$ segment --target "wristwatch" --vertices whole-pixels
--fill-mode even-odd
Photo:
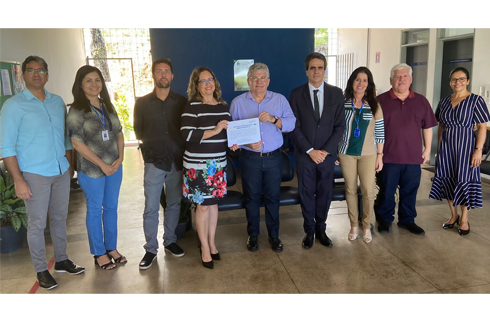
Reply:
[[[475,150],[478,150],[482,151],[484,149],[482,148],[475,147]]]
[[[279,118],[276,116],[274,116],[275,120],[273,123],[274,124],[276,124],[278,122]]]

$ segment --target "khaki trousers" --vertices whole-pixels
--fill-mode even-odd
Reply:
[[[353,156],[339,153],[338,157],[345,182],[345,193],[351,227],[358,227],[358,219],[359,209],[357,193],[358,185],[358,176],[360,183],[363,203],[362,226],[363,229],[370,229],[371,225],[374,221],[374,205],[375,195],[374,191],[375,179],[376,154],[364,156]]]

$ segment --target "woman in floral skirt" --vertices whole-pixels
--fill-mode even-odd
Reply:
[[[214,268],[213,260],[220,260],[220,256],[215,244],[215,238],[218,216],[218,200],[226,194],[227,188],[225,171],[227,162],[226,158],[227,138],[225,129],[231,118],[227,105],[221,97],[221,88],[213,72],[208,67],[197,67],[191,74],[187,91],[189,100],[182,115],[181,133],[186,142],[186,149],[184,155],[183,192],[184,198],[197,205],[196,210],[196,228],[200,239],[201,259],[203,266],[207,268]],[[235,150],[239,147],[234,145],[231,150]]]

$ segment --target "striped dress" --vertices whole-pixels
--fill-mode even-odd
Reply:
[[[384,124],[383,115],[381,107],[378,107],[376,115],[373,117],[371,108],[367,102],[365,102],[360,116],[359,113],[360,109],[356,108],[352,111],[352,100],[348,100],[344,102],[345,116],[345,130],[342,138],[339,144],[338,152],[344,154],[355,156],[359,156],[372,155],[377,153],[377,143],[384,143],[385,139],[384,134]],[[359,117],[360,136],[356,138],[354,134],[356,127],[355,118]]]
[[[482,96],[471,94],[453,109],[449,96],[440,101],[435,114],[438,121],[443,124],[443,129],[438,147],[436,163],[436,170],[429,196],[430,199],[443,200],[441,199],[453,200],[453,206],[467,206],[467,209],[482,208],[482,199],[480,167],[474,168],[470,166],[471,158],[475,147],[476,135],[472,128],[476,124],[488,122],[490,117],[487,107]]]
[[[181,129],[181,133],[186,143],[183,165],[184,169],[183,176],[183,196],[191,202],[200,205],[211,205],[216,204],[220,198],[223,198],[227,191],[226,173],[225,171],[227,162],[226,157],[227,139],[226,130],[222,130],[219,134],[204,140],[202,138],[205,130],[210,130],[214,129],[218,122],[222,120],[232,121],[227,105],[219,103],[218,105],[210,105],[199,102],[188,102],[182,115]]]

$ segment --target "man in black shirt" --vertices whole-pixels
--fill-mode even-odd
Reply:
[[[164,183],[166,188],[167,205],[164,216],[164,249],[178,258],[186,254],[176,243],[177,238],[175,232],[180,217],[180,204],[182,197],[182,175],[183,155],[185,148],[185,143],[181,136],[180,129],[181,117],[184,107],[187,102],[186,98],[170,90],[170,86],[174,76],[170,60],[161,58],[154,61],[152,65],[152,71],[155,87],[153,92],[137,100],[134,109],[134,128],[137,139],[142,141],[141,148],[145,165],[144,180],[145,208],[143,216],[144,222],[143,226],[146,240],[144,247],[146,252],[139,265],[140,269],[146,269],[150,268],[158,253],[158,243],[157,239],[159,220],[160,197]]]

